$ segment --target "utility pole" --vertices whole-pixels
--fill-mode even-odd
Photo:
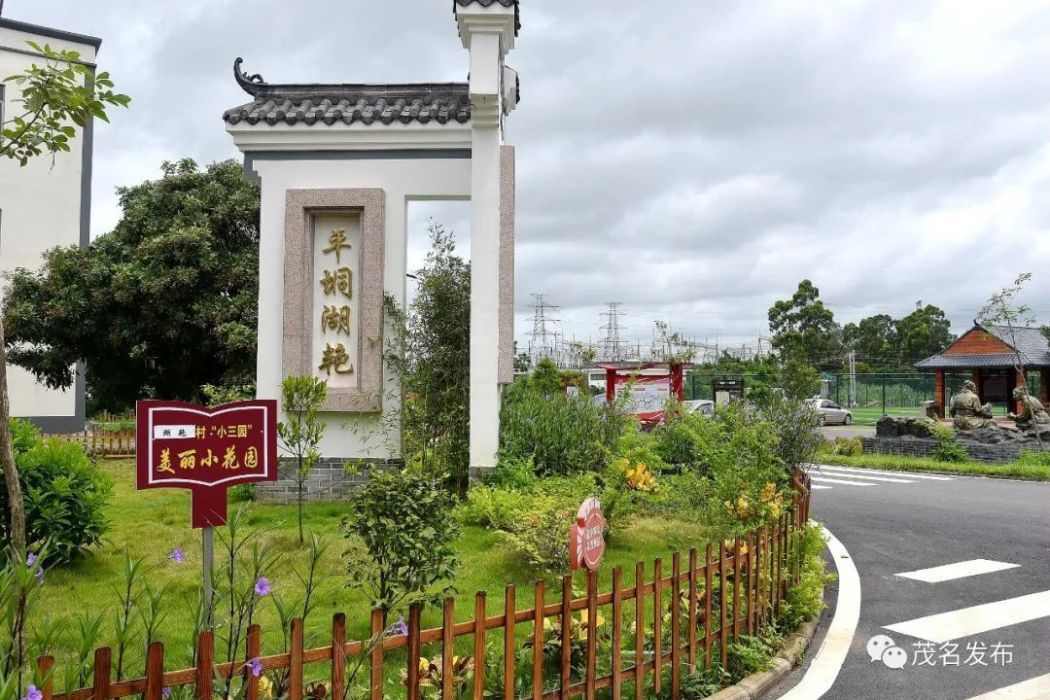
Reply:
[[[849,382],[849,406],[852,408],[856,407],[856,353],[852,349],[848,354]]]
[[[621,333],[620,319],[624,314],[619,310],[620,302],[608,302],[608,311],[602,313],[601,317],[607,319],[605,324],[601,326],[604,336],[601,342],[601,354],[603,360],[611,362],[623,361],[625,353]]]
[[[557,311],[559,307],[545,302],[543,294],[532,294],[535,299],[532,330],[529,334],[530,338],[530,345],[529,349],[530,361],[534,367],[543,358],[554,358],[556,353],[557,333],[547,326],[555,326],[559,321],[546,315],[548,311]]]

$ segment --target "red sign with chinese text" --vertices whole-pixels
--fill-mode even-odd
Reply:
[[[137,445],[137,488],[186,488],[192,491],[192,524],[194,528],[222,525],[226,522],[228,487],[240,484],[275,480],[277,475],[276,400],[242,401],[210,408],[179,402],[145,400],[136,403]]]
[[[604,531],[606,524],[601,508],[599,500],[595,498],[587,498],[577,512],[576,522],[569,529],[569,544],[570,564],[573,571],[583,566],[592,571],[597,571],[604,554],[605,548]]]

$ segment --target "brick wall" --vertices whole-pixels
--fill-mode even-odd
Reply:
[[[866,438],[862,438],[864,453],[928,457],[933,455],[938,445],[937,440],[918,438]],[[1035,449],[1031,446],[1012,444],[979,444],[959,441],[974,460],[989,463],[1002,463],[1015,461],[1023,449]]]
[[[352,475],[345,474],[344,464],[350,460],[339,458],[324,458],[321,462],[314,466],[304,483],[305,501],[343,501],[350,490],[367,481],[369,471],[373,468],[388,470],[401,469],[404,463],[399,460],[367,459],[354,459],[354,464],[360,466],[359,473]],[[260,483],[254,486],[256,502],[272,504],[287,504],[296,502],[297,494],[297,483],[294,475],[295,465],[287,460],[282,460],[277,481]]]

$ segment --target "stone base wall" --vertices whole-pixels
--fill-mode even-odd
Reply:
[[[349,491],[366,482],[370,469],[397,470],[403,469],[403,461],[398,459],[371,459],[323,458],[311,471],[303,484],[306,501],[344,501]],[[297,498],[297,483],[295,477],[295,464],[282,458],[277,481],[258,483],[254,486],[255,500],[260,503],[275,504],[286,504],[295,503]],[[344,466],[348,461],[360,466],[359,473],[352,475],[346,474]]]
[[[864,453],[930,457],[937,451],[938,443],[935,439],[912,438],[874,438],[864,437],[862,440]],[[1026,445],[1008,444],[979,444],[959,441],[974,460],[989,463],[1002,463],[1015,461],[1023,450],[1032,448]]]

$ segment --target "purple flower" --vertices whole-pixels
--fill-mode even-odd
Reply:
[[[259,657],[255,657],[247,662],[244,666],[248,667],[253,676],[257,678],[261,675],[263,670],[261,661]]]
[[[45,584],[45,576],[43,568],[39,568],[35,571],[34,575],[39,585],[42,586]]]
[[[171,560],[176,563],[182,563],[186,560],[183,552],[180,547],[175,547],[170,553],[167,558]]]
[[[260,577],[255,584],[254,589],[255,594],[260,597],[268,595],[271,591],[271,585],[267,577]]]
[[[163,687],[162,690],[162,697],[165,698],[169,698],[171,694],[171,688],[169,687]]]
[[[38,558],[36,554],[32,552],[28,554],[26,561],[26,566],[30,567],[34,565]]]
[[[386,633],[387,636],[407,636],[408,632],[408,627],[402,615],[400,616],[398,622],[389,628]]]
[[[20,700],[42,700],[43,696],[42,692],[34,685],[30,684],[27,689],[25,696]]]

